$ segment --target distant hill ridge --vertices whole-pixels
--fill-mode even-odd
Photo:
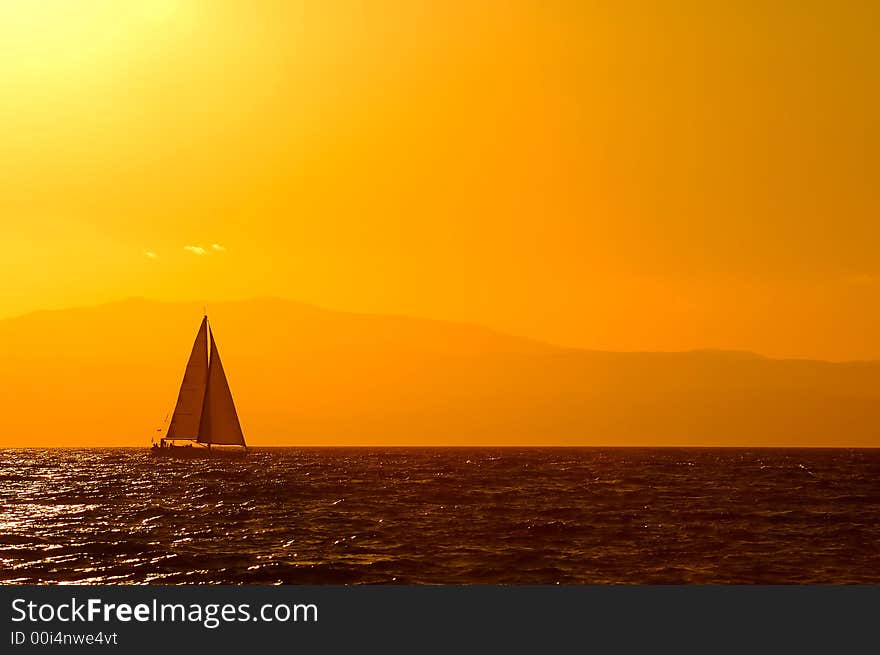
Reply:
[[[560,347],[474,325],[409,317],[341,312],[276,298],[210,303],[208,310],[249,443],[256,445],[524,445],[880,446],[880,363],[779,360],[739,351],[705,350],[671,353],[587,351]],[[87,445],[145,445],[172,405],[202,311],[202,303],[172,303],[132,299],[91,307],[46,311],[0,320],[0,406],[4,423],[0,446]]]

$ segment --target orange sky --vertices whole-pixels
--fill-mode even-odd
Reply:
[[[706,347],[748,349],[770,355],[835,359],[880,358],[880,242],[877,238],[880,148],[876,25],[880,22],[880,5],[873,2],[594,2],[579,0],[470,2],[153,0],[134,4],[108,0],[0,1],[0,278],[0,319],[37,309],[76,306],[134,296],[168,300],[228,299],[275,295],[330,307],[464,320],[557,343],[602,349],[674,350]]]

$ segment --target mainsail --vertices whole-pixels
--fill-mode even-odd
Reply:
[[[210,359],[205,396],[198,435],[198,442],[209,444],[236,445],[245,445],[243,434],[216,344],[212,332],[209,327],[210,343]]]
[[[234,445],[246,446],[243,434],[216,344],[206,316],[204,317],[195,340],[180,389],[177,403],[165,439],[172,440],[193,440],[205,444]],[[210,354],[207,348],[210,340]]]
[[[186,368],[173,415],[165,438],[170,439],[194,439],[198,437],[208,375],[208,359],[207,344],[208,332],[207,317],[204,317],[196,337],[190,357]]]

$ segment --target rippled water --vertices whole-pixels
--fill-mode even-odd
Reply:
[[[605,449],[257,449],[245,460],[154,460],[143,449],[0,450],[0,581],[8,583],[657,583],[880,583],[880,450]]]

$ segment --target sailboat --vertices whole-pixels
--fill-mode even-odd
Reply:
[[[246,454],[247,448],[226,376],[208,319],[206,314],[202,320],[185,370],[176,405],[166,432],[158,444],[154,443],[150,451],[155,456],[189,457],[242,456]],[[215,448],[211,446],[236,446],[241,448]]]

